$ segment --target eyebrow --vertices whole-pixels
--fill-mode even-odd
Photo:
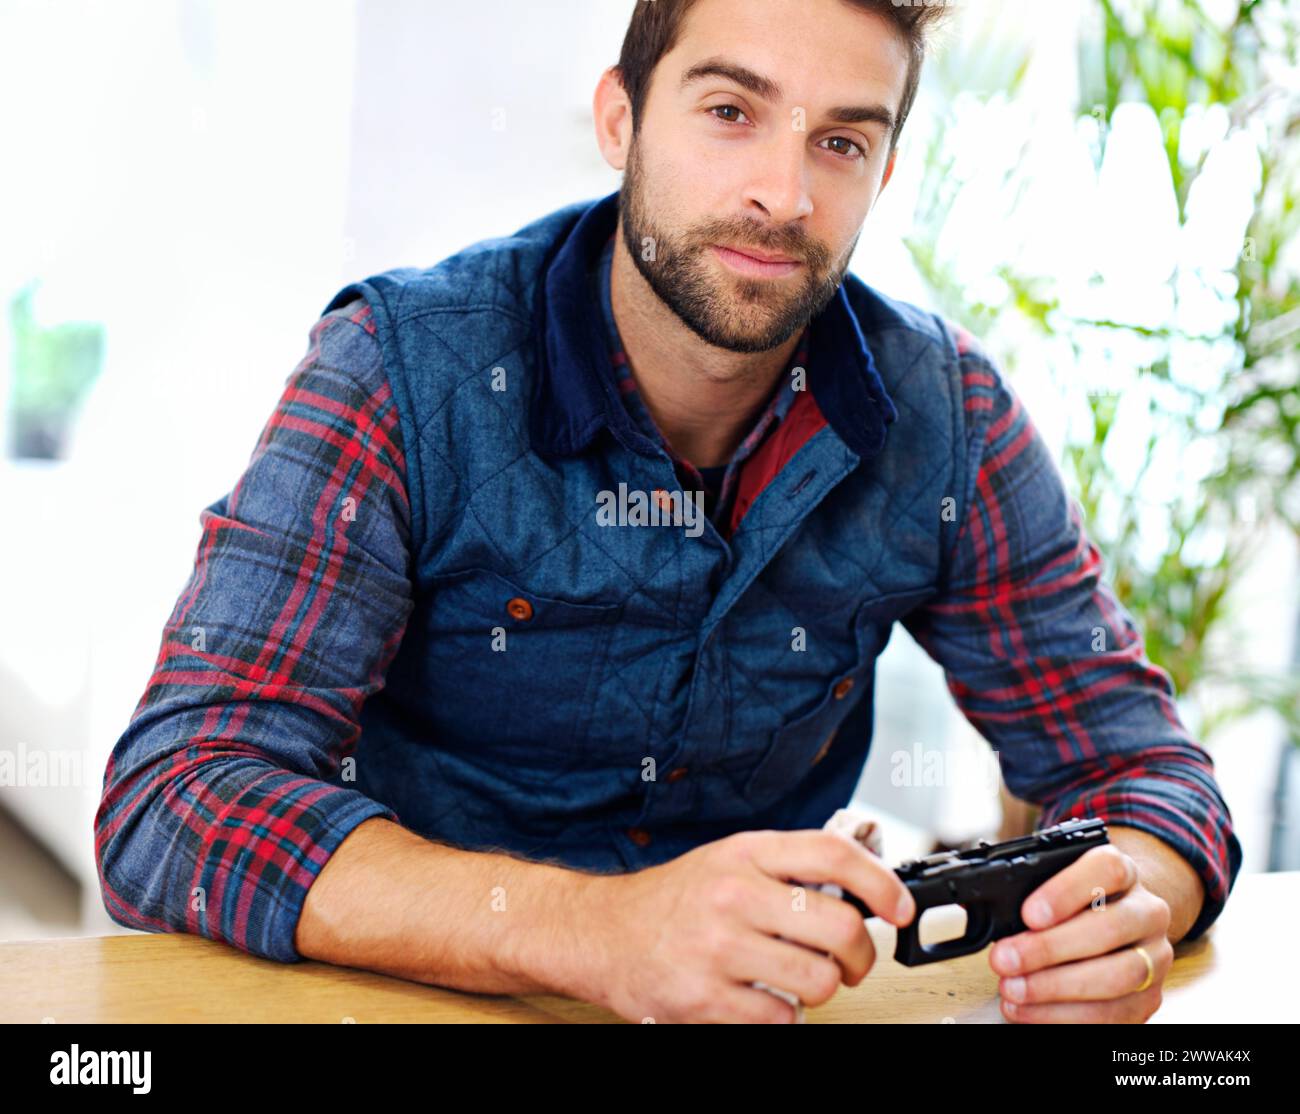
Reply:
[[[783,100],[783,92],[779,83],[758,73],[747,67],[720,57],[712,57],[695,64],[685,71],[680,81],[679,90],[708,77],[721,77],[747,90],[761,99],[770,102]],[[887,107],[880,104],[837,106],[828,110],[825,115],[832,123],[851,124],[869,122],[880,124],[886,131],[893,131],[895,124],[894,113]]]

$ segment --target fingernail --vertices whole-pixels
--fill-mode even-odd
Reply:
[[[915,904],[909,892],[905,892],[899,901],[896,912],[896,919],[903,921],[909,920],[915,911]]]
[[[1017,1008],[1016,1003],[1003,999],[1003,1007],[1008,1014],[1015,1015]]]
[[[1030,903],[1030,912],[1035,920],[1040,923],[1050,923],[1053,917],[1051,906],[1045,899],[1037,898]]]
[[[1008,971],[1013,973],[1020,970],[1021,962],[1019,954],[1013,945],[1006,944],[999,946],[999,963]]]
[[[1004,996],[1011,999],[1016,1002],[1023,1001],[1025,989],[1025,978],[1017,977],[1006,981],[1004,985]]]

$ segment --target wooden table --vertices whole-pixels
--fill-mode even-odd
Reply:
[[[621,1020],[605,1009],[551,995],[514,998],[461,993],[321,963],[281,964],[252,957],[225,945],[192,935],[129,935],[0,944],[0,1022],[203,1022],[604,1022]],[[1220,918],[1203,939],[1179,945],[1162,1006],[1150,1022],[1293,1022],[1300,1018],[1300,962],[1290,945],[1300,918],[1300,872],[1242,875]],[[868,922],[878,953],[877,964],[858,988],[843,987],[829,1003],[807,1011],[807,1022],[1004,1023],[998,1006],[997,979],[988,966],[986,951],[960,959],[909,969],[892,961],[895,929],[876,918]]]

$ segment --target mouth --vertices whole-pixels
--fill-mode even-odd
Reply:
[[[751,276],[764,277],[779,277],[793,273],[802,266],[802,262],[783,256],[760,252],[751,248],[739,249],[716,244],[711,246],[716,255],[727,265],[738,272]]]

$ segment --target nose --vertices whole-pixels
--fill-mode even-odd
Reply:
[[[749,177],[746,189],[745,206],[747,210],[756,207],[766,215],[768,222],[778,227],[807,218],[812,213],[813,207],[807,184],[806,133],[791,128],[779,129],[769,142],[755,146],[756,165]]]

